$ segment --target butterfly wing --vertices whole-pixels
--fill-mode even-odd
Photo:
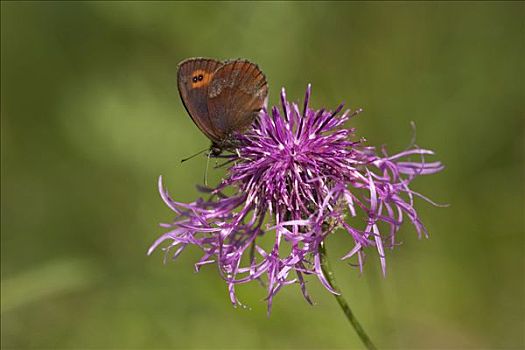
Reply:
[[[207,137],[214,142],[218,142],[223,138],[219,131],[215,128],[214,123],[210,117],[208,106],[208,88],[216,70],[224,64],[220,61],[204,58],[191,58],[179,63],[177,78],[179,92],[184,106],[194,122]]]
[[[235,60],[224,64],[216,70],[208,88],[208,111],[211,122],[220,135],[223,135],[223,141],[234,131],[241,132],[248,128],[256,117],[265,104],[268,91],[266,79],[264,75],[257,65],[245,60]]]

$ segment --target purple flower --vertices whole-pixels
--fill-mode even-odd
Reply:
[[[443,169],[441,162],[426,162],[424,157],[434,152],[413,146],[399,154],[388,155],[383,148],[379,155],[375,148],[363,145],[363,140],[355,139],[355,128],[346,128],[345,124],[362,110],[342,112],[343,103],[334,111],[312,109],[308,106],[311,88],[308,86],[302,111],[297,104],[287,102],[284,89],[281,94],[282,113],[277,107],[262,110],[252,129],[243,135],[237,135],[239,145],[233,155],[227,156],[228,174],[215,189],[200,188],[210,196],[188,204],[174,201],[163,187],[159,177],[159,191],[166,205],[176,213],[173,223],[160,225],[168,230],[149,248],[148,255],[164,242],[168,242],[164,250],[175,258],[189,245],[197,245],[204,254],[195,265],[197,271],[204,264],[217,264],[221,275],[227,284],[233,305],[241,304],[235,294],[235,285],[256,280],[262,281],[267,290],[267,304],[270,312],[273,298],[283,286],[298,282],[307,301],[311,303],[305,284],[305,275],[315,275],[330,292],[335,293],[321,270],[319,247],[329,234],[349,234],[355,243],[341,259],[355,257],[362,272],[364,249],[372,245],[378,253],[383,273],[385,273],[385,248],[393,248],[396,244],[396,234],[404,220],[411,221],[420,237],[428,234],[414,208],[414,197],[426,198],[410,189],[409,185],[416,176],[436,173]],[[259,244],[263,236],[272,237],[272,246],[268,249]],[[407,160],[412,156],[418,160]]]

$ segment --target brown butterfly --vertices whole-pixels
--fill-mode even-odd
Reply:
[[[265,76],[255,63],[240,59],[223,62],[214,59],[202,58],[189,58],[178,64],[178,88],[183,104],[194,122],[199,128],[212,142],[210,149],[212,155],[217,156],[224,150],[231,150],[235,148],[235,142],[232,137],[233,133],[242,133],[249,127],[265,104],[268,92],[267,82]]]

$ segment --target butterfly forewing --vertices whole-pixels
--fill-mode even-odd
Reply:
[[[193,58],[181,62],[178,66],[178,76],[177,76],[179,92],[183,103],[187,111],[195,123],[204,134],[215,143],[221,142],[222,134],[215,126],[208,109],[208,88],[214,76],[214,72],[224,64],[217,60],[202,58]]]
[[[257,65],[244,60],[234,60],[226,63],[217,69],[214,74],[208,89],[208,109],[211,120],[214,127],[223,137],[222,144],[227,143],[227,137],[233,132],[241,132],[247,129],[256,117],[258,113],[264,105],[268,93],[266,79],[264,75]]]

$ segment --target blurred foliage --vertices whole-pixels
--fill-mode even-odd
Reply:
[[[373,145],[387,144],[391,152],[403,149],[411,139],[410,121],[416,121],[418,145],[434,149],[447,168],[443,173],[418,180],[415,188],[437,201],[451,203],[450,208],[435,208],[421,201],[418,208],[432,238],[419,241],[412,227],[406,226],[400,234],[404,244],[387,254],[387,278],[380,277],[378,262],[369,258],[363,275],[338,259],[350,246],[343,234],[332,237],[327,244],[339,283],[357,315],[381,348],[524,348],[524,100],[524,3],[426,3],[172,2],[1,2],[1,193],[2,348],[348,348],[361,346],[332,296],[315,280],[309,281],[310,291],[317,304],[312,307],[303,301],[297,286],[288,287],[276,298],[270,319],[265,315],[264,290],[255,284],[240,287],[240,297],[250,308],[233,308],[229,303],[226,286],[211,266],[195,275],[193,265],[200,253],[190,248],[175,262],[163,265],[161,252],[147,258],[147,247],[163,231],[156,225],[173,217],[161,201],[156,190],[157,175],[163,174],[171,193],[181,202],[195,199],[205,166],[204,156],[180,165],[179,160],[207,146],[209,142],[194,125],[180,103],[175,80],[176,64],[186,57],[247,58],[259,64],[269,78],[271,104],[276,103],[279,89],[284,85],[291,100],[302,99],[307,82],[313,85],[313,106],[333,107],[344,99],[349,107],[366,110],[352,124]],[[212,179],[219,179],[222,171],[213,171]]]

